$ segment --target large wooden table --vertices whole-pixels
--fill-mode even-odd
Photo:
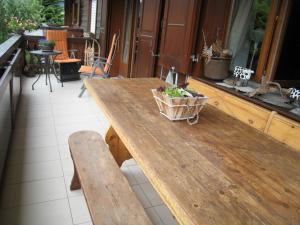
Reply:
[[[201,113],[199,124],[191,126],[184,121],[180,122],[172,122],[161,116],[159,112],[150,90],[164,84],[161,80],[147,79],[103,80],[84,80],[87,89],[109,119],[111,126],[107,134],[106,139],[112,153],[119,165],[125,160],[132,156],[136,161],[176,218],[181,224],[222,225],[253,225],[257,224],[282,225],[300,225],[300,154],[296,151],[252,128],[234,119],[211,106],[207,106]]]

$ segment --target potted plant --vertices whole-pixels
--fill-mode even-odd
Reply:
[[[204,60],[204,76],[210,79],[217,80],[221,80],[225,79],[229,76],[229,72],[230,64],[232,56],[230,50],[228,49],[223,48],[222,41],[217,38],[217,39],[209,48],[207,44],[205,36],[203,31],[204,45],[202,53],[202,57],[206,60]]]
[[[40,59],[35,55],[33,55],[29,52],[31,51],[27,49],[25,51],[25,63],[24,72],[27,77],[34,77],[36,74],[41,73]]]
[[[51,40],[40,40],[39,42],[39,46],[42,51],[46,52],[53,51],[55,46],[55,41]]]

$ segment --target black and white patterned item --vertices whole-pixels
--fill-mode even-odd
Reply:
[[[238,66],[236,66],[234,70],[234,77],[238,78],[240,81],[241,86],[246,86],[251,77],[252,73],[254,73],[254,71],[250,69]]]
[[[298,90],[295,88],[291,88],[290,91],[290,97],[291,99],[300,100],[300,90]]]

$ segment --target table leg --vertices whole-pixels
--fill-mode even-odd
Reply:
[[[124,161],[132,158],[131,154],[129,152],[117,134],[113,128],[114,127],[110,127],[107,132],[106,135],[105,140],[108,145],[109,145],[109,149],[114,158],[119,166],[120,168]]]
[[[32,90],[34,90],[34,86],[40,78],[41,76],[41,72],[38,76],[38,77],[34,83],[32,85]]]
[[[80,189],[81,187],[80,179],[79,179],[76,167],[74,164],[74,172],[71,183],[70,188],[71,191]]]
[[[47,78],[48,78],[50,90],[51,93],[52,91],[52,87],[50,77],[50,58],[51,57],[47,56],[45,58],[45,66],[46,82],[46,86],[47,84]]]
[[[59,78],[58,77],[55,67],[54,63],[53,65],[52,63],[52,68],[55,76],[58,82],[61,82],[62,87],[65,87],[63,85],[63,81]]]
[[[52,92],[52,87],[50,78],[50,74],[48,74],[49,85],[50,87],[50,92]]]

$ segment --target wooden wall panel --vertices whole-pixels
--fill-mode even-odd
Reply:
[[[267,134],[276,139],[290,146],[295,148],[300,151],[300,124],[295,122],[280,115],[276,114],[274,116],[270,125],[266,131]]]
[[[180,0],[166,0],[163,21],[163,25],[161,37],[160,50],[160,64],[167,68],[175,67],[175,70],[179,72],[184,74],[188,73],[191,63],[191,59],[190,59],[194,45],[194,40],[196,33],[197,28],[196,27],[198,20],[200,9],[201,0],[188,0],[184,1]]]
[[[108,15],[109,20],[107,24],[108,28],[108,32],[106,36],[107,41],[107,45],[106,54],[107,54],[111,46],[111,44],[112,38],[114,33],[119,34],[119,38],[123,36],[123,25],[124,15],[125,1],[113,0],[111,0],[109,4],[109,8]],[[114,76],[120,75],[119,74],[119,69],[121,57],[121,53],[120,40],[119,42],[116,51],[116,52],[112,67],[110,74]]]
[[[154,55],[157,53],[157,45],[159,29],[160,21],[161,0],[144,0],[140,6],[139,19],[139,23],[136,37],[135,48],[136,51],[134,57],[133,68],[133,72],[132,77],[154,77],[154,65],[156,59]]]

